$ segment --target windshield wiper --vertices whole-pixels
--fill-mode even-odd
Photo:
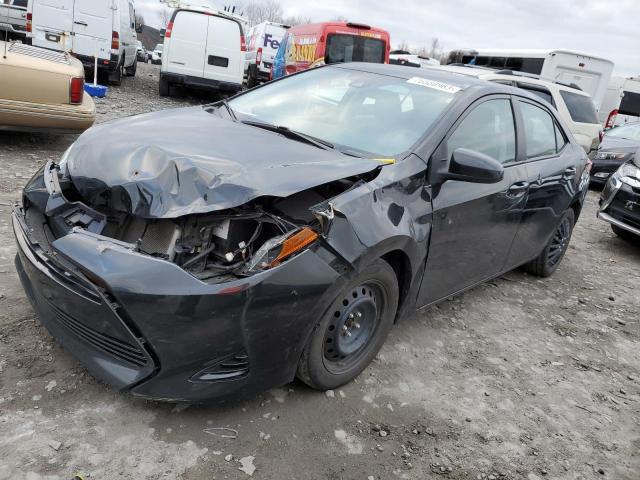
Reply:
[[[237,123],[238,119],[235,113],[228,103],[227,99],[223,99],[217,102],[221,104],[225,107],[233,121]]]
[[[289,138],[307,143],[317,147],[318,148],[325,150],[335,149],[335,146],[331,143],[303,133],[289,129],[288,127],[275,125],[263,122],[258,122],[250,120],[243,120],[242,123],[252,126],[279,133]]]

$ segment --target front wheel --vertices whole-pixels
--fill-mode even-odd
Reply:
[[[299,361],[297,377],[311,387],[322,390],[333,389],[354,379],[369,365],[383,344],[393,324],[398,306],[399,293],[395,272],[386,261],[379,259],[366,268],[343,289],[315,327]]]
[[[575,221],[575,216],[574,212],[570,207],[563,215],[551,238],[539,256],[535,259],[523,266],[524,270],[534,275],[542,277],[548,277],[552,275],[561,263],[569,244],[571,237]]]

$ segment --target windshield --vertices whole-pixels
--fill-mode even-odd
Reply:
[[[155,50],[158,51],[162,51],[163,49],[163,44],[158,44],[157,46],[156,44]]]
[[[430,86],[436,82],[400,78],[334,67],[325,67],[312,70],[269,84],[240,96],[230,101],[229,105],[240,119],[267,123],[287,128],[332,143],[339,149],[357,150],[371,155],[394,156],[405,152],[418,141],[453,99],[454,93]]]
[[[613,129],[607,132],[607,136],[627,139],[640,141],[640,123],[635,123],[633,124],[620,126]]]
[[[378,63],[384,63],[385,59],[385,43],[382,39],[377,39],[364,36],[339,34],[332,34],[328,36],[326,48],[325,63],[361,62]]]

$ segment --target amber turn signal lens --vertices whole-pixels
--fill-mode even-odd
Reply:
[[[288,257],[306,247],[312,243],[318,238],[318,234],[309,228],[305,227],[298,232],[287,239],[283,242],[281,251],[276,258],[271,264],[272,267],[276,266]]]

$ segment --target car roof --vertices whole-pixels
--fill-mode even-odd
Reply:
[[[546,87],[550,89],[554,89],[571,92],[581,96],[592,97],[587,92],[571,86],[543,78],[537,78],[532,76],[503,73],[491,68],[462,65],[433,65],[426,68],[430,68],[453,72],[465,75],[472,76],[476,78],[488,80],[502,80],[515,81],[537,85]]]
[[[492,85],[497,87],[500,84],[490,84],[487,82],[471,76],[461,75],[455,72],[450,72],[446,70],[440,70],[437,68],[428,68],[418,69],[401,65],[382,64],[374,63],[351,62],[331,65],[333,67],[355,70],[383,75],[391,76],[408,80],[412,78],[417,77],[444,82],[464,90],[474,85],[481,86],[485,86]]]

